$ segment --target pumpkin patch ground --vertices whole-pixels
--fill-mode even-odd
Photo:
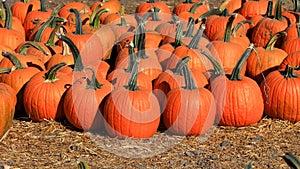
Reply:
[[[122,74],[122,83],[129,84],[112,91],[112,86],[118,84],[109,82],[104,77],[115,76],[106,74],[110,66],[104,61],[111,51],[105,52],[109,45],[115,42],[114,38],[92,36],[104,45],[96,49],[103,53],[102,59],[95,55],[89,58],[80,58],[89,50],[79,53],[78,44],[85,42],[90,33],[83,34],[81,30],[93,32],[99,28],[99,21],[105,23],[117,16],[109,15],[96,4],[97,0],[88,0],[80,1],[89,6],[83,12],[76,9],[68,10],[58,7],[61,1],[56,0],[42,1],[46,2],[48,11],[52,19],[44,22],[53,26],[55,22],[63,22],[62,18],[55,18],[56,14],[67,17],[69,27],[51,27],[54,31],[61,30],[55,37],[45,33],[42,37],[35,36],[34,40],[12,54],[5,46],[1,48],[2,57],[0,73],[18,71],[5,67],[9,56],[16,55],[14,69],[19,71],[31,68],[40,71],[48,72],[44,76],[37,74],[53,84],[60,81],[58,77],[62,74],[67,75],[73,74],[73,78],[78,78],[73,85],[65,84],[67,92],[60,98],[68,98],[63,101],[52,99],[56,104],[48,109],[58,109],[76,97],[73,90],[80,87],[90,101],[62,107],[71,114],[56,120],[46,120],[48,111],[42,119],[36,119],[33,113],[37,114],[39,110],[44,110],[42,105],[37,106],[33,103],[24,103],[35,108],[29,114],[31,118],[17,111],[24,109],[23,102],[10,101],[16,105],[17,115],[12,122],[12,126],[0,140],[0,168],[129,168],[244,168],[248,169],[259,168],[272,168],[277,169],[300,168],[300,128],[299,115],[290,115],[291,120],[280,120],[284,115],[268,112],[269,116],[263,114],[260,120],[249,121],[249,114],[239,101],[248,100],[247,108],[257,104],[249,98],[251,94],[244,92],[243,97],[236,96],[231,100],[237,100],[239,113],[231,113],[227,105],[226,119],[222,119],[223,124],[234,124],[239,127],[213,125],[215,119],[212,115],[220,113],[224,105],[215,98],[222,92],[219,85],[208,84],[208,77],[219,83],[225,72],[232,83],[246,81],[244,62],[250,55],[256,52],[251,42],[241,42],[240,56],[244,52],[233,69],[233,75],[228,75],[226,71],[214,58],[214,51],[202,50],[203,44],[208,43],[208,39],[198,38],[204,30],[211,34],[214,42],[223,38],[222,44],[228,44],[243,36],[244,31],[251,30],[257,22],[253,19],[240,22],[241,32],[237,25],[231,30],[235,18],[244,17],[231,12],[240,7],[231,4],[234,0],[214,0],[203,0],[209,8],[220,7],[212,12],[218,14],[220,18],[229,18],[228,24],[222,21],[224,29],[218,28],[214,32],[207,29],[216,25],[202,24],[197,32],[193,30],[193,21],[197,27],[206,19],[197,20],[197,10],[203,13],[208,12],[207,8],[185,11],[179,16],[183,18],[191,17],[187,25],[179,24],[180,22],[159,14],[146,21],[147,17],[135,17],[141,23],[137,25],[133,18],[128,17],[127,23],[134,23],[130,26],[115,25],[112,29],[106,30],[105,35],[115,35],[116,39],[123,36],[127,41],[121,41],[115,50],[119,50],[115,72]],[[163,53],[165,49],[180,52],[181,40],[187,43],[186,51],[196,50],[212,63],[211,74],[205,74],[202,69],[196,69],[200,62],[195,63],[201,56],[181,56],[175,59],[174,64]],[[110,9],[111,13],[119,10],[128,14],[147,11],[149,7],[137,8],[137,6],[146,1],[120,0],[121,5],[111,0],[106,5],[115,3]],[[273,0],[274,4],[263,1],[261,7],[268,8],[268,12],[260,12],[266,20],[273,13],[280,19],[280,2],[287,9],[293,10],[293,0]],[[195,8],[203,4],[195,0],[173,1],[159,1],[168,5],[153,9],[154,13],[158,11],[171,11],[176,4],[185,5]],[[75,57],[72,61],[41,63],[42,58],[47,59],[48,54],[55,51],[57,46],[61,54]],[[299,78],[295,74],[299,73],[299,65],[286,66],[289,60],[280,65],[282,72],[277,75],[281,78]],[[151,79],[161,78],[164,67],[170,67],[169,73],[165,73],[171,80],[152,81],[155,88],[163,89],[163,92],[176,93],[177,97],[172,98],[172,94],[167,95],[166,99],[157,91],[151,93]],[[177,120],[175,114],[182,110],[171,105],[179,104],[191,111],[199,111],[197,115],[186,114],[182,115],[182,120]],[[151,63],[159,62],[152,57],[161,59],[159,68],[149,71],[145,69],[141,71],[139,65],[148,64],[147,59],[152,58]],[[125,105],[131,103],[134,107],[126,106],[127,115],[139,114],[127,119],[113,102],[117,98],[118,103]],[[38,96],[26,94],[33,88],[33,84],[24,91],[18,88],[18,95],[13,92],[9,93],[20,101],[23,92],[26,98]],[[158,23],[157,16],[171,21],[155,30],[160,33],[148,30]],[[83,25],[90,10],[100,10],[93,15],[93,24]],[[31,59],[31,65],[22,57],[32,57],[34,52],[43,53],[38,60]],[[265,95],[268,90],[249,78],[252,86],[259,92],[260,87]],[[89,110],[81,120],[74,107],[78,106],[82,109]],[[24,22],[38,25],[41,18],[28,21],[23,14],[20,24]],[[92,132],[84,132],[78,129],[92,129],[102,127],[108,131]],[[33,29],[28,26],[25,32],[36,32],[39,36],[44,27]],[[170,123],[172,130],[166,129],[159,124],[159,120]],[[94,70],[95,65],[90,59],[101,61],[100,71]],[[89,97],[88,89],[100,92],[97,97]],[[156,114],[142,116],[148,112],[145,107],[150,106]],[[104,118],[110,118],[110,121],[95,115],[99,110],[104,112]],[[184,90],[188,102],[178,99]],[[162,117],[158,115],[159,109],[163,110],[165,101],[167,106]],[[251,113],[261,117],[261,109],[256,109]],[[159,44],[161,50],[155,53],[146,48],[158,48]],[[53,40],[63,40],[61,46],[54,45]],[[259,98],[257,93],[256,100],[273,101],[267,97]],[[15,1],[2,1],[6,8]],[[52,51],[37,51],[43,45]],[[181,87],[173,87],[176,82],[187,84]],[[75,1],[67,5],[80,8]],[[1,29],[16,29],[7,24]],[[243,92],[251,89],[243,83]],[[284,111],[290,110],[274,103],[273,107],[279,106]],[[85,98],[84,94],[78,93],[78,98]],[[185,8],[177,7],[176,12],[180,12]],[[166,88],[164,83],[171,83],[173,77],[173,83]],[[201,107],[203,100],[209,107]],[[137,33],[128,32],[134,27]],[[74,68],[64,66],[74,63]],[[75,21],[82,18],[82,25]],[[262,15],[254,19],[262,21]],[[285,11],[284,17],[292,15]],[[201,91],[200,98],[194,95]],[[190,120],[201,124],[194,123],[191,127]],[[31,8],[39,8],[35,3]],[[214,88],[219,89],[215,92],[210,93]],[[6,104],[11,110],[13,105]],[[167,27],[173,30],[167,33]],[[69,29],[76,33],[67,33]],[[0,81],[5,78],[0,74]],[[196,105],[190,109],[189,104]],[[25,38],[33,38],[33,34]],[[228,84],[226,92],[230,92]],[[203,124],[203,119],[209,121]],[[63,0],[64,4],[70,0]],[[205,98],[203,92],[208,93]],[[241,116],[248,117],[241,120]],[[274,47],[276,42],[271,41]],[[5,16],[10,16],[9,11]],[[132,93],[126,95],[126,91]],[[107,100],[113,100],[106,104]],[[85,120],[95,117],[93,120]],[[250,122],[234,123],[244,121]],[[114,30],[119,30],[116,34]]]

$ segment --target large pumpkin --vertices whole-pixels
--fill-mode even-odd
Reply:
[[[147,138],[152,137],[157,130],[160,120],[160,109],[159,104],[157,99],[151,91],[146,89],[140,88],[137,85],[137,81],[138,67],[139,61],[137,60],[131,73],[131,75],[127,86],[123,87],[116,88],[107,98],[105,102],[103,112],[105,121],[105,127],[110,137],[126,138],[128,137],[139,138]]]
[[[264,83],[261,84],[261,89],[264,94],[264,98],[265,104],[264,103],[265,112],[269,117],[287,120],[293,123],[300,121],[300,110],[298,105],[300,101],[299,99],[300,81],[299,75],[295,71],[294,73],[294,68],[287,65],[285,70],[281,71],[277,70],[270,73],[266,78],[266,84]],[[265,88],[267,85],[269,89],[267,93]]]
[[[12,125],[15,110],[16,100],[17,102],[16,96],[16,92],[8,85],[4,83],[0,83],[0,99],[1,97],[0,104],[1,102],[0,111],[0,140],[10,128]]]

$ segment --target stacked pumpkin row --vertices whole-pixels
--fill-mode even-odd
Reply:
[[[125,15],[124,9],[117,0],[99,1],[90,7],[80,2],[71,2],[51,10],[46,10],[46,2],[34,0],[16,2],[11,7],[3,0],[5,19],[1,42],[2,59],[0,63],[0,80],[3,90],[3,105],[3,116],[0,128],[2,134],[11,126],[13,113],[26,112],[33,121],[48,119],[60,121],[65,118],[79,130],[98,130],[105,127],[110,136],[122,138],[127,137],[144,138],[151,137],[156,131],[161,121],[171,133],[182,135],[198,135],[206,133],[214,124],[237,126],[245,126],[258,122],[264,113],[272,117],[284,119],[296,122],[300,120],[300,114],[297,108],[298,77],[296,73],[299,64],[297,43],[299,26],[293,16],[297,16],[298,9],[291,11],[282,10],[282,1],[247,1],[227,0],[218,8],[209,10],[208,5],[200,1],[187,0],[176,5],[172,13],[164,2],[149,1],[137,6],[135,15]],[[20,6],[30,12],[21,13]],[[299,1],[294,1],[296,8]],[[281,94],[284,89],[287,94]]]

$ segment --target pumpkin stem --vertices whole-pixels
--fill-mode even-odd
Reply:
[[[10,60],[13,64],[16,70],[23,69],[24,69],[24,67],[19,59],[13,54],[9,52],[4,52],[3,50],[2,55]]]
[[[97,29],[101,27],[100,22],[100,17],[105,13],[111,11],[107,8],[102,8],[104,9],[99,10],[93,20],[91,20],[90,25],[90,27]]]
[[[91,14],[90,18],[89,19],[91,23],[94,19],[96,15],[99,11],[100,9],[101,11],[101,9],[103,5],[103,4],[100,3],[100,4],[95,7]]]
[[[198,46],[202,36],[205,28],[205,24],[201,24],[200,29],[198,29],[197,33],[196,33],[190,42],[188,46],[188,48],[193,49],[198,49]]]
[[[53,10],[51,15],[49,19],[43,24],[37,32],[34,39],[35,42],[41,42],[42,36],[45,30],[50,24],[52,22],[55,20],[55,17],[58,12],[62,7],[62,5],[61,3],[58,7]]]
[[[155,0],[149,0],[148,3],[155,3]]]
[[[19,54],[23,55],[27,55],[27,51],[28,47],[32,47],[43,52],[43,54],[48,55],[50,54],[42,47],[36,42],[32,41],[28,41],[23,44],[22,45],[20,48]]]
[[[283,20],[282,11],[282,0],[277,0],[275,8],[275,12],[274,19],[282,21],[280,20]]]
[[[294,74],[294,72],[295,68],[289,65],[287,65],[285,69],[286,70],[280,73],[284,76],[284,78],[288,79],[286,78],[296,78],[300,76],[298,74]]]
[[[221,10],[217,8],[218,9],[212,9],[207,12],[206,12],[200,16],[197,20],[199,22],[200,22],[204,19],[212,15],[219,15],[223,12]]]
[[[84,66],[83,65],[81,56],[79,51],[75,44],[74,44],[72,40],[65,36],[59,33],[56,33],[56,34],[60,40],[64,41],[69,46],[73,56],[74,62],[75,63],[74,66],[73,72],[83,71],[84,70]]]
[[[138,57],[143,59],[147,59],[149,57],[147,56],[146,55],[145,47],[146,39],[146,31],[144,25],[145,24],[139,24],[137,30],[138,30],[140,35],[139,34],[138,45]]]
[[[99,89],[104,85],[100,83],[99,82],[96,77],[95,72],[95,71],[92,67],[88,67],[88,66],[84,68],[92,71],[92,75],[91,79],[86,78],[87,82],[87,84],[86,89],[90,89],[95,90]]]
[[[9,29],[9,30],[12,29],[12,16],[11,7],[10,9],[9,5],[6,0],[2,0],[3,5],[6,12],[5,13],[5,23],[4,28]]]
[[[57,71],[62,67],[66,65],[66,63],[65,62],[61,62],[61,63],[56,64],[53,66],[46,72],[44,78],[46,83],[47,82],[55,82],[57,79],[56,74],[57,76]]]
[[[224,42],[226,42],[230,43],[231,34],[231,30],[233,23],[234,19],[236,18],[238,14],[237,13],[233,13],[229,18],[227,22],[225,31],[223,39]]]
[[[188,56],[185,56],[187,57],[182,57],[184,58],[180,59],[176,66],[174,70],[174,74],[179,75],[181,75],[183,73],[183,69],[184,65],[185,65],[192,59]]]
[[[127,69],[124,70],[127,72],[131,72],[133,68],[133,66],[135,62],[135,61],[137,58],[136,54],[134,50],[134,46],[133,42],[130,42],[129,47],[129,61]]]
[[[176,15],[172,15],[172,23],[175,24],[179,22],[180,22],[179,17]]]
[[[132,70],[130,74],[130,77],[128,83],[127,89],[131,91],[135,91],[139,90],[139,88],[137,84],[138,72],[138,66],[140,62],[139,58],[138,60],[137,58],[133,66]]]
[[[240,76],[241,71],[244,65],[248,58],[254,47],[254,45],[255,44],[251,43],[240,58],[235,66],[229,79],[233,81],[242,80],[242,78]]]
[[[55,46],[55,42],[54,41],[56,33],[61,27],[64,27],[61,25],[57,25],[52,31],[46,44],[46,46]]]
[[[184,37],[192,37],[194,29],[195,21],[193,17],[190,17],[188,23],[187,27],[187,31],[184,33]]]
[[[300,12],[300,2],[299,4],[298,0],[292,0],[294,5],[294,10],[292,11],[296,12]]]
[[[186,0],[182,3],[188,4],[192,4],[193,3],[192,0]]]
[[[236,34],[240,27],[244,28],[243,29],[241,37],[242,36],[243,36],[245,32],[245,24],[255,25],[254,24],[251,20],[245,20],[238,22],[234,27],[231,32],[233,33],[231,33],[233,37],[236,37]]]
[[[195,14],[198,7],[204,4],[202,3],[204,2],[199,1],[199,2],[193,4],[189,10],[189,11],[191,14]]]
[[[40,0],[40,11],[43,12],[47,12],[47,7],[46,9],[47,4],[46,6],[46,0]]]
[[[70,9],[69,10],[69,11],[74,13],[75,14],[76,22],[76,29],[74,33],[74,34],[81,35],[83,34],[82,27],[82,23],[81,21],[80,14],[77,9],[73,8],[72,8]]]
[[[229,12],[227,8],[226,8],[221,12],[221,16],[227,17],[228,15],[229,17]]]
[[[127,22],[125,18],[125,7],[126,6],[122,5],[120,11],[121,22],[119,26],[123,27],[127,26]]]
[[[158,7],[155,7],[151,9],[152,17],[152,21],[160,21],[159,15],[158,14],[160,10]]]
[[[182,41],[183,27],[183,23],[178,23],[177,25],[175,39],[174,48],[178,48],[177,47],[182,45]]]
[[[12,72],[13,71],[12,68],[0,68],[0,74],[8,74]]]
[[[224,73],[225,72],[221,65],[207,52],[205,50],[201,49],[201,54],[202,54],[208,58],[213,65],[214,67],[214,75],[218,76]]]
[[[267,11],[265,15],[264,16],[268,17],[272,16],[273,8],[273,0],[269,0],[268,3]]]
[[[286,152],[284,156],[283,157],[287,162],[291,168],[292,168],[296,167],[294,168],[299,169],[300,167],[300,159],[292,153],[290,152]]]
[[[298,36],[299,39],[300,37],[300,23],[297,23],[296,25]],[[299,16],[299,18],[300,18],[300,17]]]
[[[279,32],[273,35],[270,39],[266,45],[265,49],[271,51],[275,50],[274,49],[274,46],[279,38],[283,36],[286,36],[287,33],[284,31],[280,31],[282,32]]]
[[[184,89],[191,90],[196,90],[198,89],[193,78],[189,68],[188,67],[186,63],[183,67],[183,73],[185,81],[185,85]],[[187,57],[189,57],[188,55]]]

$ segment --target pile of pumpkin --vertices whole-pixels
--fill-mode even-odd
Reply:
[[[164,2],[147,1],[140,4],[136,9],[136,14],[128,15],[118,0],[101,0],[89,6],[81,2],[70,2],[60,5],[54,9],[47,9],[46,0],[21,0],[9,6],[6,0],[2,0],[0,39],[0,83],[1,101],[0,138],[11,127],[13,117],[25,113],[34,121],[39,122],[45,119],[61,121],[66,119],[75,127],[81,130],[100,130],[104,127],[110,136],[121,138],[127,137],[146,138],[153,136],[161,123],[173,134],[184,135],[200,135],[206,133],[215,124],[231,126],[246,126],[258,122],[264,113],[273,118],[288,120],[294,123],[300,121],[300,113],[298,93],[300,93],[300,78],[298,74],[300,59],[300,1],[293,0],[295,7],[293,11],[283,9],[281,0],[265,1],[226,0],[218,8],[210,9],[207,4],[201,1],[191,0],[176,4],[172,12]]]

